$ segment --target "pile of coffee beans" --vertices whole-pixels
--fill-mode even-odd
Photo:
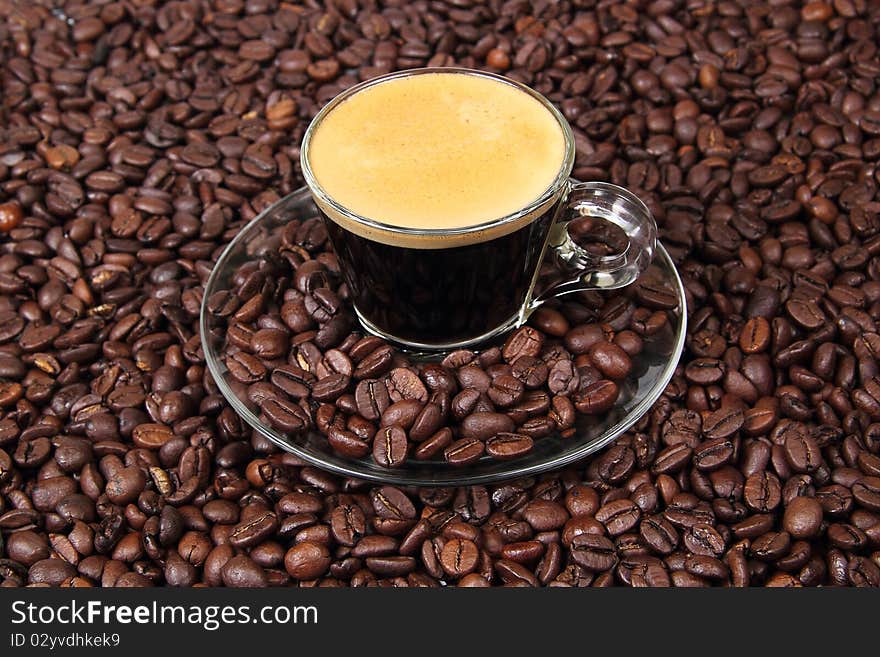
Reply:
[[[572,586],[661,585],[877,586],[880,582],[880,213],[878,159],[880,155],[880,5],[865,0],[815,2],[724,0],[597,1],[343,0],[297,4],[268,0],[185,0],[170,2],[0,2],[0,582],[3,586],[44,585]],[[489,486],[449,489],[407,489],[342,479],[305,465],[247,429],[207,376],[196,324],[204,286],[217,255],[247,220],[303,183],[297,166],[302,131],[320,106],[351,84],[393,69],[454,64],[501,72],[530,85],[556,103],[576,130],[578,179],[613,181],[634,191],[649,205],[685,282],[691,312],[685,357],[663,396],[640,422],[606,451],[565,471]],[[554,308],[573,327],[603,322],[577,297]],[[316,249],[299,255],[331,272]]]
[[[267,425],[286,435],[318,430],[337,454],[356,460],[371,455],[374,464],[399,469],[410,459],[463,467],[484,458],[510,460],[530,454],[536,440],[559,434],[564,438],[576,437],[578,413],[601,421],[621,395],[620,383],[641,373],[635,365],[646,343],[665,342],[668,359],[678,318],[669,314],[680,304],[672,285],[651,268],[627,291],[581,293],[572,302],[541,306],[529,319],[530,324],[514,330],[502,344],[476,351],[464,349],[411,359],[378,337],[364,335],[359,329],[337,261],[329,246],[321,218],[292,219],[279,229],[278,250],[259,249],[231,275],[229,286],[212,292],[207,303],[227,379],[236,395]],[[545,266],[547,280],[561,276],[551,257]]]

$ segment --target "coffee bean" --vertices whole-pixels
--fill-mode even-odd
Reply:
[[[0,232],[7,233],[16,228],[21,222],[23,218],[23,212],[19,203],[12,201],[0,204]]]
[[[880,511],[880,477],[868,476],[860,478],[852,484],[851,488],[853,497],[857,503],[866,508],[873,511]]]
[[[359,382],[355,391],[355,396],[358,408],[358,412],[365,418],[371,421],[377,421],[391,403],[389,394],[385,385],[380,381],[373,379],[367,379]]]
[[[309,580],[314,579],[326,572],[331,562],[330,554],[325,546],[317,543],[305,541],[290,548],[284,556],[284,568],[290,576],[297,580]]]
[[[746,322],[739,334],[739,345],[743,352],[749,354],[763,352],[769,347],[771,334],[769,322],[763,317],[753,317]]]
[[[590,348],[604,340],[605,340],[605,333],[602,327],[597,324],[587,324],[573,327],[565,336],[565,347],[574,354],[583,354],[588,352]]]
[[[553,394],[568,396],[573,394],[578,390],[580,383],[580,377],[575,367],[571,361],[563,359],[555,363],[548,373],[548,387]]]
[[[743,412],[737,409],[723,408],[709,414],[703,421],[702,426],[704,435],[711,440],[723,439],[732,436],[741,428],[744,421]]]
[[[386,467],[401,467],[406,460],[408,449],[407,435],[404,429],[397,424],[381,428],[376,434],[373,443],[373,459],[380,465]]]
[[[413,453],[413,457],[418,460],[428,460],[432,458],[451,444],[453,440],[453,431],[448,427],[444,427],[438,431],[418,446]]]
[[[757,559],[763,561],[773,561],[779,558],[788,551],[790,543],[790,535],[786,532],[781,532],[769,531],[754,539],[749,552]]]
[[[463,438],[452,443],[444,449],[444,456],[447,462],[452,465],[461,466],[475,462],[484,454],[486,447],[485,443],[476,438]]]
[[[406,368],[395,368],[390,372],[389,377],[391,397],[394,401],[399,401],[399,399],[414,399],[423,402],[427,401],[427,390],[416,373]]]
[[[76,576],[76,569],[72,565],[61,559],[55,559],[49,558],[38,561],[30,566],[28,570],[28,583],[33,584],[47,584],[55,587],[60,586],[64,581]]]
[[[732,459],[736,449],[734,444],[727,436],[706,441],[694,450],[692,458],[694,466],[702,471],[715,470],[727,463]],[[712,417],[707,419],[708,429],[704,424],[704,433],[716,435],[719,430],[719,423]],[[729,428],[729,415],[720,420]],[[726,429],[720,431],[724,433]]]
[[[814,537],[821,526],[823,515],[823,509],[819,502],[814,499],[805,497],[795,497],[786,507],[783,519],[783,527],[794,539],[802,539]]]
[[[312,398],[318,401],[325,402],[335,401],[347,391],[350,383],[350,377],[340,373],[335,373],[324,377],[315,382],[312,388],[311,394]]]
[[[661,516],[655,516],[642,519],[639,525],[639,534],[652,550],[664,555],[670,554],[678,546],[679,536],[676,530],[666,519]]]
[[[276,386],[293,399],[298,400],[305,398],[309,396],[316,380],[314,375],[306,371],[294,366],[282,366],[273,370],[270,376],[271,383]]]
[[[743,493],[745,502],[748,507],[760,513],[766,513],[774,510],[781,503],[781,486],[778,479],[773,473],[762,471],[747,478]]]
[[[523,356],[534,358],[540,354],[544,340],[542,334],[531,327],[523,326],[510,335],[506,341],[502,349],[502,356],[507,363],[513,363],[519,358]]]
[[[488,388],[487,393],[489,397],[495,405],[502,408],[511,406],[517,403],[522,399],[524,392],[524,385],[520,380],[511,375],[501,375],[492,380]]]
[[[822,459],[816,440],[802,431],[798,431],[787,434],[784,445],[786,459],[792,468],[799,472],[811,472],[817,469],[821,463]]]
[[[333,450],[342,455],[352,458],[359,458],[364,456],[370,452],[370,446],[368,442],[361,439],[354,433],[335,426],[331,426],[327,433],[327,439]]]
[[[850,560],[847,568],[847,572],[849,579],[853,586],[860,587],[875,587],[880,586],[880,568],[871,560],[857,555]]]
[[[598,572],[610,570],[617,562],[614,546],[609,539],[603,536],[589,533],[585,533],[577,536],[572,540],[570,548],[571,552],[571,559],[578,565],[591,571]]]
[[[725,543],[723,538],[711,525],[699,523],[691,527],[684,534],[683,540],[686,547],[693,553],[713,557],[719,557],[723,554]]]
[[[569,324],[564,315],[560,312],[546,306],[541,306],[529,317],[529,322],[535,326],[542,333],[559,338],[564,336],[569,331]],[[505,357],[508,362],[511,362],[511,358]],[[524,352],[516,355],[528,355]]]
[[[555,502],[544,500],[535,500],[523,509],[523,518],[537,531],[547,531],[557,529],[563,526],[568,519],[568,515],[564,507]]]
[[[599,501],[599,496],[594,488],[581,485],[577,485],[568,490],[565,499],[565,506],[571,516],[593,516],[600,506]]]
[[[380,426],[389,426],[394,424],[398,424],[405,429],[410,429],[423,410],[423,404],[416,400],[401,400],[388,406],[382,414],[380,422]]]
[[[380,517],[398,520],[408,520],[414,517],[416,512],[414,507],[405,494],[398,489],[390,486],[385,486],[373,492],[371,498],[375,512]]]
[[[452,539],[445,544],[440,555],[440,563],[444,572],[451,577],[458,579],[476,570],[479,563],[479,551],[476,545],[470,540]]]
[[[605,526],[609,535],[616,536],[630,530],[636,526],[640,517],[640,512],[638,508],[631,500],[625,499],[620,499],[608,503],[599,508],[594,517]]]
[[[529,436],[519,434],[502,432],[487,440],[485,446],[486,453],[493,457],[501,460],[518,458],[532,450],[534,442]]]
[[[618,380],[627,376],[632,368],[632,363],[627,353],[616,344],[603,341],[599,341],[592,346],[588,352],[591,361],[594,366],[608,378]]]
[[[658,453],[652,466],[652,471],[656,474],[664,474],[679,472],[691,459],[693,451],[689,446],[683,443],[679,443],[670,446]]]
[[[262,380],[266,374],[266,367],[254,356],[245,352],[238,352],[227,358],[226,363],[230,373],[235,379],[243,383],[253,383]]]
[[[32,531],[25,530],[11,534],[6,540],[6,552],[10,559],[29,567],[44,559],[48,559],[50,555],[48,541],[43,537]]]
[[[267,586],[268,582],[266,575],[263,569],[259,566],[249,557],[245,555],[237,555],[229,559],[223,566],[221,570],[222,580],[224,585],[229,587],[252,588],[262,588]]]
[[[174,437],[173,431],[164,425],[151,423],[136,426],[132,432],[132,440],[136,446],[144,449],[157,450],[161,449],[164,445]]]
[[[579,412],[593,415],[605,413],[611,409],[619,396],[619,388],[613,381],[607,380],[601,380],[587,386],[576,393],[573,397],[574,406]]]
[[[125,504],[134,501],[142,491],[146,483],[146,478],[141,469],[135,466],[124,468],[108,479],[106,487],[106,493],[112,502],[119,504]]]
[[[500,433],[510,433],[514,431],[515,426],[513,421],[506,415],[500,413],[484,412],[476,412],[469,415],[462,420],[461,427],[461,435],[466,438],[474,438],[480,440],[486,440]]]
[[[373,378],[385,374],[390,368],[393,358],[392,348],[388,346],[384,346],[377,349],[360,361],[354,371],[353,377],[358,380]]]
[[[268,419],[272,426],[282,431],[293,432],[300,431],[309,426],[309,419],[305,411],[297,404],[287,401],[271,398],[264,401],[261,405],[261,409]]]
[[[853,497],[851,491],[843,486],[835,484],[816,490],[816,499],[820,504],[824,512],[832,516],[841,516],[847,514],[852,509],[853,501]]]
[[[549,369],[544,362],[534,357],[527,355],[521,355],[512,363],[511,374],[517,379],[527,388],[532,389],[538,388],[544,385],[548,378],[549,374]]]

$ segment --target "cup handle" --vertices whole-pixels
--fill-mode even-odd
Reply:
[[[636,196],[622,187],[602,182],[572,182],[562,200],[550,233],[548,246],[563,273],[563,279],[550,286],[533,299],[532,309],[553,298],[579,291],[617,289],[633,283],[652,261],[656,242],[657,226],[647,206]],[[588,217],[604,219],[620,228],[628,238],[628,243],[621,252],[606,257],[591,253],[574,242],[568,231],[569,223],[582,217]]]

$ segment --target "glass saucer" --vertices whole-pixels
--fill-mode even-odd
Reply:
[[[218,388],[236,412],[255,430],[279,447],[318,467],[343,475],[381,483],[422,486],[449,486],[472,485],[527,476],[568,465],[603,448],[630,428],[656,401],[670,381],[683,349],[686,325],[686,305],[683,285],[666,249],[658,242],[653,263],[645,274],[661,280],[678,298],[678,308],[668,311],[669,321],[664,329],[645,341],[644,349],[634,360],[632,374],[620,384],[621,394],[613,408],[601,418],[579,415],[574,436],[554,435],[536,440],[532,451],[516,460],[500,461],[487,457],[467,466],[452,466],[441,460],[425,461],[408,460],[401,468],[391,469],[377,465],[370,456],[349,459],[334,452],[323,435],[316,430],[293,435],[280,432],[259,418],[259,408],[244,394],[244,387],[231,376],[221,355],[226,332],[226,320],[207,311],[207,301],[218,292],[232,290],[235,270],[245,262],[276,257],[285,225],[293,219],[304,220],[318,215],[307,188],[301,188],[272,205],[246,225],[220,255],[206,285],[201,309],[200,332],[206,363]]]

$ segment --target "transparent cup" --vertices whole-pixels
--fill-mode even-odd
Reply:
[[[574,134],[563,116],[547,99],[530,88],[503,77],[467,68],[412,69],[379,77],[350,88],[333,99],[316,116],[305,134],[301,152],[303,174],[313,199],[323,217],[353,299],[355,313],[365,330],[404,348],[421,351],[446,350],[479,345],[525,322],[536,307],[552,298],[577,291],[618,289],[635,281],[652,260],[656,242],[656,224],[646,205],[628,190],[607,183],[570,180],[575,154]],[[311,140],[318,127],[342,103],[366,89],[402,77],[437,74],[479,76],[500,81],[538,100],[558,123],[564,138],[564,159],[552,183],[536,200],[512,213],[478,225],[452,229],[409,228],[358,215],[330,195],[315,178],[309,159]],[[626,235],[626,245],[616,253],[598,255],[578,245],[569,235],[568,223],[586,215],[615,225]],[[540,266],[550,249],[565,268],[567,277],[537,294],[536,287]]]

